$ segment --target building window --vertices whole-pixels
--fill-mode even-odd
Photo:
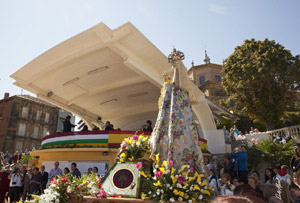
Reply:
[[[49,121],[49,117],[50,117],[49,113],[45,113],[45,122],[48,123]]]
[[[43,111],[38,110],[36,116],[36,120],[40,120],[40,119],[42,112]]]
[[[217,82],[221,82],[221,76],[219,75],[215,75],[215,81]]]
[[[37,138],[38,136],[39,130],[39,126],[37,126],[39,125],[35,126],[33,136],[33,138]]]
[[[28,107],[23,107],[22,110],[22,116],[23,118],[27,118],[28,117],[28,113],[29,109]]]
[[[16,141],[16,145],[15,150],[16,151],[22,152],[23,150],[23,141]]]
[[[200,81],[200,85],[202,85],[205,81],[205,76],[201,76],[199,77]]]
[[[49,133],[49,132],[47,128],[44,128],[43,133],[43,137],[44,137],[50,134]]]
[[[17,135],[24,136],[25,136],[26,128],[26,124],[22,123],[20,123],[19,126],[18,130]]]

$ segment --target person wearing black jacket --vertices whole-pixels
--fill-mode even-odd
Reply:
[[[46,187],[48,180],[48,172],[45,171],[45,167],[43,164],[41,167],[41,172],[40,173],[42,177],[42,183],[41,181],[42,187],[43,190],[47,188]]]
[[[65,120],[63,124],[64,128],[63,127],[63,132],[71,132],[71,129],[77,125],[75,125],[71,124],[70,120],[71,118],[72,117],[68,115]]]

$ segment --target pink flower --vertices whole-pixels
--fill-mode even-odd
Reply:
[[[261,154],[262,157],[265,157],[265,154]]]
[[[183,184],[185,180],[184,177],[180,176],[179,175],[178,180],[177,178],[178,183]]]
[[[192,173],[196,171],[195,170],[192,166],[190,169],[191,174]]]
[[[132,140],[138,140],[139,137],[136,135],[135,134],[132,138],[134,139]]]
[[[157,171],[155,174],[156,177],[159,178],[163,175],[161,171]]]
[[[251,141],[254,142],[256,141],[255,138],[252,138]]]
[[[256,138],[256,142],[258,142],[260,138]]]
[[[106,192],[102,189],[98,191],[98,193],[97,197],[106,198],[107,196]]]
[[[62,183],[64,183],[68,182],[68,177],[65,177],[61,178]]]
[[[251,134],[251,137],[254,137],[254,134]]]
[[[143,166],[141,162],[139,162],[136,164],[136,168],[141,169]]]
[[[76,189],[81,190],[82,189],[80,185],[76,187],[78,188]]]
[[[126,149],[125,145],[122,149],[123,150],[125,151]]]
[[[174,161],[170,160],[169,161],[169,165],[171,168],[174,164]]]

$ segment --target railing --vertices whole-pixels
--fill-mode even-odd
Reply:
[[[300,125],[294,125],[296,126],[287,127],[266,132],[270,137],[271,138],[272,138],[278,135],[284,137],[290,137],[294,140],[297,141],[295,140],[300,140]]]

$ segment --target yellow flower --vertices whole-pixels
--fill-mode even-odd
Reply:
[[[204,190],[203,193],[204,194],[210,195],[210,192],[208,190]]]
[[[133,161],[133,158],[128,158],[129,161]]]
[[[141,141],[138,141],[135,143],[140,144],[141,144]]]
[[[161,183],[159,182],[161,181],[157,181],[155,185],[158,186],[162,187]]]
[[[200,174],[199,177],[201,178],[206,176],[204,174]]]
[[[175,184],[177,180],[177,178],[175,176],[171,175],[172,180],[173,184]]]
[[[83,180],[82,182],[83,186],[86,182],[86,180]]]
[[[142,134],[141,136],[140,134],[139,139],[143,139],[144,138]]]
[[[199,174],[198,174],[197,170],[194,175],[195,178],[197,178]]]
[[[188,165],[182,165],[181,168],[181,172],[185,169]]]
[[[158,169],[163,173],[164,173],[164,168],[161,167],[161,168]]]
[[[125,158],[126,156],[125,152],[124,154],[123,152],[120,156],[121,158]]]
[[[173,193],[176,195],[179,195],[179,191],[176,189],[174,191],[173,189]]]
[[[163,161],[162,166],[164,166],[168,164],[168,161],[164,160],[166,161]]]
[[[125,162],[125,159],[120,158],[120,162]]]
[[[87,194],[90,194],[91,192],[92,191],[87,191]]]
[[[196,199],[194,198],[192,198],[192,202],[196,202]]]
[[[180,191],[179,194],[179,196],[184,197],[185,193],[184,195],[184,192]]]
[[[132,141],[133,142],[131,138],[129,141],[128,139],[128,144],[131,145],[132,145]]]
[[[190,198],[189,197],[188,194],[185,194],[184,197],[186,199]]]
[[[171,171],[172,169],[171,174],[174,174],[176,170],[176,169],[172,167]]]
[[[155,156],[156,158],[157,165],[159,162],[159,154],[158,154]]]
[[[208,189],[211,190],[213,189],[213,186],[208,186]]]
[[[142,193],[141,194],[141,199],[143,200],[148,196],[146,194]]]
[[[127,141],[125,142],[129,143],[129,139],[127,138],[125,138],[124,141]]]
[[[200,187],[197,185],[195,185],[194,188],[194,190],[196,190],[200,191]]]
[[[186,182],[184,184],[187,188],[189,184]]]
[[[141,175],[146,178],[147,177],[145,173],[143,172],[145,171],[140,171],[140,175]]]
[[[184,177],[188,175],[188,172],[185,172],[181,174],[184,176]]]
[[[204,182],[199,186],[203,187],[201,186],[207,186],[208,185],[206,181],[202,181]]]

